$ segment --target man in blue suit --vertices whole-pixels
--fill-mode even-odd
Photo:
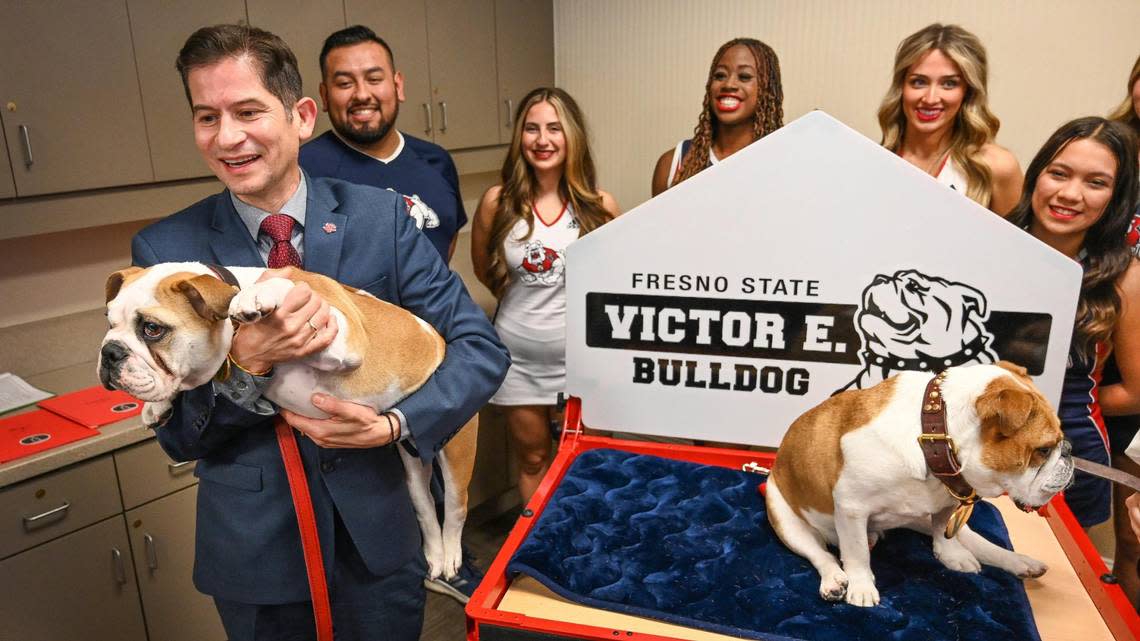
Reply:
[[[391,192],[303,174],[298,165],[298,145],[311,134],[316,117],[315,101],[301,96],[301,82],[294,56],[278,37],[247,25],[219,25],[194,32],[181,50],[178,65],[193,113],[196,144],[206,162],[228,189],[142,230],[132,241],[133,262],[142,266],[171,261],[199,261],[234,266],[261,266],[290,251],[304,266],[406,308],[433,325],[448,343],[445,360],[425,385],[382,416],[363,406],[316,394],[312,402],[332,419],[294,421],[314,508],[338,639],[418,639],[422,625],[424,564],[418,528],[396,449],[399,440],[428,462],[460,426],[480,408],[500,384],[510,359],[488,321],[407,214],[403,199]],[[198,514],[194,582],[200,591],[213,596],[230,640],[313,639],[313,617],[297,525],[272,422],[276,409],[259,394],[272,376],[272,365],[320,351],[336,337],[337,327],[326,302],[306,287],[297,286],[275,312],[261,322],[241,327],[229,354],[237,366],[229,377],[182,393],[157,435],[165,451],[177,460],[199,459]]]

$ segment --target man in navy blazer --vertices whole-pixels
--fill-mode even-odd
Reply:
[[[307,268],[406,308],[433,325],[447,342],[446,358],[428,382],[386,414],[324,395],[314,395],[313,404],[333,417],[323,421],[287,416],[304,435],[297,438],[312,496],[338,639],[418,639],[422,623],[424,564],[418,528],[396,447],[409,446],[426,462],[495,393],[510,359],[486,318],[407,213],[403,199],[391,192],[302,174],[297,161],[299,144],[312,133],[317,105],[303,96],[294,56],[278,37],[247,25],[221,25],[195,31],[180,52],[178,65],[193,113],[196,143],[205,160],[227,189],[142,230],[132,241],[133,262],[142,266],[171,261],[200,261],[232,266],[263,266],[275,242],[261,224],[274,213],[290,216],[289,243]],[[313,615],[298,529],[272,422],[277,409],[259,395],[275,363],[306,356],[330,344],[338,329],[325,301],[300,285],[264,321],[241,327],[229,354],[238,367],[228,379],[181,393],[157,436],[165,451],[177,460],[198,459],[199,488],[194,581],[199,590],[214,597],[230,640],[313,638]]]

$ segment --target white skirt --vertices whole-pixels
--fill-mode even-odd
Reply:
[[[509,350],[512,362],[503,384],[489,402],[494,404],[510,406],[527,405],[554,405],[557,401],[557,395],[565,390],[565,326],[552,330],[539,330],[521,327],[504,319],[497,319],[495,327],[502,341]]]

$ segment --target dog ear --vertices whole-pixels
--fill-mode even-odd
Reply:
[[[1004,360],[1000,360],[994,364],[996,365],[1020,378],[1029,378],[1027,368],[1012,362]]]
[[[1035,403],[1034,395],[1013,379],[1005,376],[1000,376],[989,383],[984,392],[976,399],[976,411],[984,426],[994,425],[1004,437],[1009,437],[1028,422]]]
[[[971,310],[975,312],[979,318],[983,319],[987,318],[988,314],[987,302],[984,294],[979,290],[961,283],[953,283],[952,285],[958,290],[961,296],[965,310]]]
[[[178,281],[174,284],[174,288],[186,297],[196,313],[212,323],[224,318],[228,317],[230,300],[236,295],[238,290],[211,275],[199,275],[194,277]]]
[[[112,273],[108,278],[105,285],[106,301],[108,303],[116,297],[126,279],[143,270],[142,267],[132,266]]]

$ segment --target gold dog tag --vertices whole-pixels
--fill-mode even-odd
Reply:
[[[963,502],[955,510],[951,516],[946,527],[945,534],[945,538],[949,539],[954,537],[965,523],[968,521],[974,507],[974,502],[967,503]]]

